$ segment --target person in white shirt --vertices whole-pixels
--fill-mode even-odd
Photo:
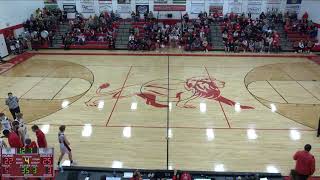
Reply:
[[[0,149],[3,148],[7,148],[7,146],[5,142],[1,137],[0,140]]]
[[[5,130],[11,130],[11,121],[6,117],[4,113],[0,113],[0,119],[2,127],[2,131]]]
[[[22,143],[23,142],[25,142],[25,138],[26,139],[28,138],[27,129],[27,128],[23,119],[23,114],[21,113],[17,113],[16,118],[14,121],[17,121],[19,124],[18,130],[21,134]]]

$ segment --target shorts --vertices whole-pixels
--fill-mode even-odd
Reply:
[[[61,153],[66,154],[64,153],[69,154],[71,153],[71,148],[67,145],[63,143],[60,143],[60,149]]]

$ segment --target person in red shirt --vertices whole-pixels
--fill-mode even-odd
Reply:
[[[11,148],[23,148],[23,143],[22,143],[20,138],[19,137],[15,132],[11,132],[8,130],[4,130],[3,133],[6,138],[8,138],[8,141]]]
[[[178,174],[177,170],[174,170],[174,174],[172,178],[172,180],[192,180],[192,178],[190,174],[186,172],[180,173],[182,174]]]
[[[37,145],[35,141],[33,141],[29,138],[28,137],[25,141],[25,148],[37,148]]]
[[[37,139],[38,147],[41,148],[47,148],[47,143],[45,135],[39,128],[37,125],[33,125],[32,127],[32,131],[35,132]]]
[[[296,165],[295,170],[292,170],[291,173],[293,180],[307,180],[309,176],[311,176],[315,171],[315,160],[314,156],[310,153],[311,148],[312,148],[310,144],[306,144],[303,151],[299,151],[294,154],[293,158],[296,162]]]
[[[307,20],[309,15],[307,14],[309,13],[305,12],[302,17],[303,20]]]

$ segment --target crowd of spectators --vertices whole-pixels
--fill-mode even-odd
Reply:
[[[128,50],[152,50],[159,49],[167,47],[177,47],[181,48],[183,45],[186,50],[201,50],[208,51],[208,40],[210,30],[209,25],[208,17],[206,13],[201,12],[196,20],[190,20],[188,13],[184,14],[181,21],[170,25],[160,22],[154,17],[152,12],[144,14],[145,20],[142,26],[135,25],[130,29],[130,33],[128,45]],[[136,21],[141,20],[136,18],[136,14],[132,12],[132,18]]]
[[[113,49],[115,45],[115,39],[116,35],[115,26],[115,22],[120,19],[119,15],[113,12],[110,13],[106,12],[102,12],[99,16],[95,15],[96,16],[91,16],[86,20],[81,13],[76,13],[76,17],[74,20],[70,20],[69,23],[71,30],[67,32],[64,38],[64,44],[66,49],[72,44],[84,45],[89,41],[101,42],[109,46],[110,49]]]
[[[305,52],[310,53],[311,50],[314,46],[316,41],[315,38],[317,37],[318,33],[318,27],[311,21],[313,20],[309,20],[309,16],[307,12],[304,13],[301,19],[298,19],[297,14],[295,13],[291,13],[287,12],[284,16],[285,20],[285,31],[288,35],[290,40],[290,35],[292,34],[296,34],[297,36],[298,37],[293,37],[293,47],[297,53],[301,53]]]
[[[32,14],[31,14],[30,18],[25,21],[23,25],[25,31],[18,37],[10,36],[6,37],[7,48],[11,54],[19,54],[23,52],[27,49],[30,50],[34,49],[37,50],[41,46],[47,43],[50,46],[52,46],[54,37],[59,23],[66,19],[66,15],[59,9],[49,9],[45,8],[41,9],[39,8]],[[45,36],[41,36],[42,32]]]
[[[306,35],[311,38],[313,38],[317,37],[318,29],[316,25],[314,24],[312,20],[309,20],[309,16],[307,12],[304,13],[302,17],[302,19],[298,19],[296,13],[291,13],[287,12],[284,16],[285,20],[285,31],[288,32],[296,32],[300,34],[301,35]]]
[[[225,16],[222,23],[222,36],[224,43],[226,52],[237,52],[241,51],[260,52],[269,52],[273,51],[276,52],[280,50],[280,37],[279,33],[275,29],[275,25],[282,22],[282,15],[275,13],[270,13],[266,14],[262,12],[259,17],[255,19],[249,13],[247,16],[244,14],[239,15],[232,13]]]

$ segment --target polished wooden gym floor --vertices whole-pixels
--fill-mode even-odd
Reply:
[[[58,157],[59,149],[57,138],[58,128],[61,124],[67,125],[66,134],[71,143],[74,159],[82,166],[137,168],[158,169],[167,169],[167,160],[170,169],[221,171],[237,171],[280,172],[287,176],[294,163],[292,156],[296,150],[301,150],[307,142],[313,145],[312,153],[316,156],[317,166],[320,167],[320,139],[315,136],[320,114],[320,66],[303,56],[287,55],[271,56],[265,55],[225,56],[221,54],[207,54],[199,56],[203,53],[188,54],[149,54],[121,52],[105,55],[98,51],[41,51],[32,57],[0,75],[0,94],[2,103],[10,90],[21,99],[20,106],[28,123],[30,137],[35,138],[30,129],[31,125],[38,124],[46,134],[49,145],[55,148],[56,158]],[[5,105],[1,103],[1,110],[11,117]],[[316,175],[320,175],[320,171],[317,167]]]

